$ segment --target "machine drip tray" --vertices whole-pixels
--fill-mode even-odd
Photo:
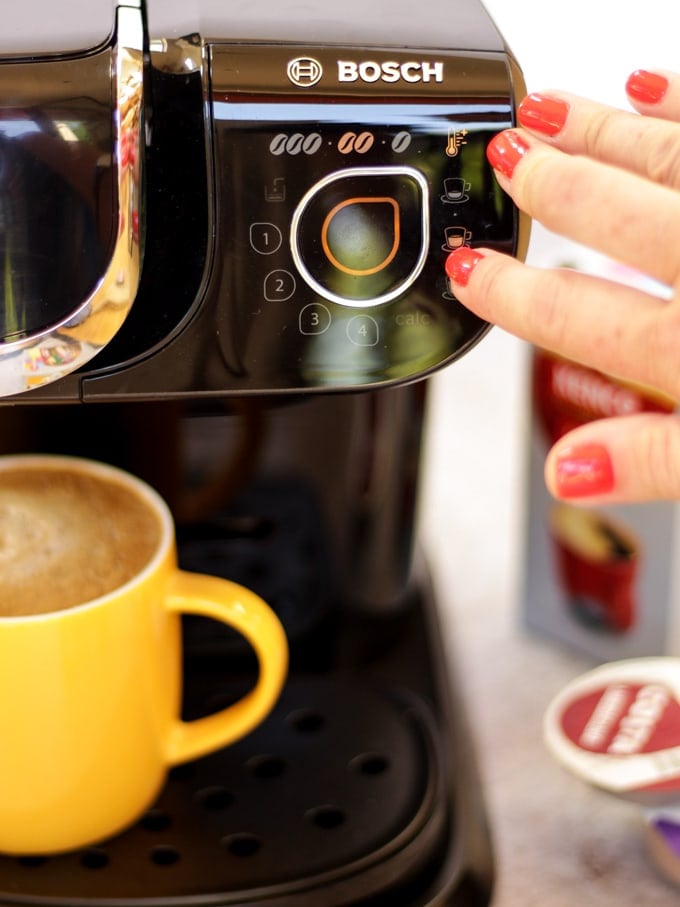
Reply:
[[[473,817],[464,801],[477,786],[461,747],[460,757],[450,751],[453,715],[443,712],[436,696],[438,655],[424,649],[420,605],[388,645],[361,629],[361,639],[347,646],[353,651],[374,651],[363,667],[343,665],[321,673],[292,673],[278,705],[266,721],[245,739],[220,752],[173,770],[159,799],[132,829],[113,839],[82,851],[54,857],[0,858],[0,904],[25,904],[114,907],[182,907],[188,905],[252,905],[256,907],[311,907],[453,905],[481,907],[488,903],[489,880],[467,853],[469,841],[480,838],[479,816]],[[214,711],[242,693],[245,677],[232,681],[202,674],[192,686],[204,701],[195,703],[197,711]],[[422,689],[409,676],[423,678],[423,665],[428,665],[431,676]]]

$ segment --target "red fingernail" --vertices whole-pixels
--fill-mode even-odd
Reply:
[[[561,498],[583,498],[610,493],[615,487],[614,473],[608,450],[601,444],[587,444],[567,448],[559,454],[556,465],[556,491]]]
[[[665,76],[644,70],[635,70],[628,79],[626,85],[626,91],[630,97],[639,102],[652,105],[660,102],[667,92],[669,85],[669,81]]]
[[[484,258],[483,254],[467,246],[462,246],[449,254],[446,260],[445,265],[447,275],[456,285],[466,287],[473,271],[479,261]]]
[[[553,136],[559,133],[565,125],[570,108],[569,104],[560,99],[538,94],[531,94],[523,99],[518,108],[518,120],[524,126],[545,135]]]
[[[493,138],[487,147],[487,157],[492,167],[508,178],[511,178],[518,163],[529,150],[529,145],[520,134],[512,130],[506,130]]]

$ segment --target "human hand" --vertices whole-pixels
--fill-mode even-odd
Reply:
[[[627,95],[638,113],[620,111],[559,91],[527,96],[518,109],[519,128],[502,132],[489,144],[488,155],[499,182],[522,210],[555,232],[593,248],[644,273],[670,289],[659,296],[567,269],[539,270],[490,250],[464,247],[450,254],[445,267],[460,302],[480,316],[537,345],[617,377],[649,386],[680,401],[680,76],[667,72],[636,71],[627,81]],[[643,413],[588,423],[566,434],[552,448],[546,462],[546,483],[555,497],[605,502],[680,498],[680,414]]]

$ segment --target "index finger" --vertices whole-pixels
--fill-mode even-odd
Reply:
[[[518,108],[517,117],[520,124],[552,146],[573,155],[583,155],[646,177],[653,182],[673,188],[680,189],[680,124],[650,115],[641,116],[637,113],[617,109],[564,92],[550,91],[543,93],[533,93],[524,98]],[[677,85],[678,99],[675,90],[662,106],[670,120],[675,113],[680,121],[680,85]]]
[[[646,69],[637,69],[628,77],[626,84],[626,93],[631,104],[639,111],[644,114],[664,119],[680,122],[680,77],[677,73],[663,69],[650,70]]]
[[[611,374],[655,387],[675,398],[680,397],[680,378],[677,367],[677,350],[680,346],[680,317],[675,305],[633,288],[567,269],[546,270],[530,267],[492,250],[464,247],[448,255],[446,268],[456,298],[477,315],[536,345]]]
[[[638,175],[584,156],[567,154],[540,141],[523,130],[510,129],[497,134],[488,145],[487,154],[502,188],[511,195],[518,207],[556,233],[565,236],[645,273],[668,286],[674,286],[680,279],[680,256],[672,238],[680,235],[680,192],[657,185]]]

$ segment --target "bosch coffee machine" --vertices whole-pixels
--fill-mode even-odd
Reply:
[[[292,652],[290,676],[277,708],[254,733],[224,751],[174,771],[157,804],[127,833],[81,852],[50,858],[0,858],[0,904],[304,907],[487,905],[493,881],[492,853],[465,723],[440,643],[437,607],[414,535],[428,377],[469,350],[488,328],[456,302],[442,266],[449,250],[468,243],[522,255],[527,227],[496,183],[484,155],[491,135],[510,125],[523,82],[516,63],[478,0],[438,0],[424,11],[403,0],[343,3],[206,0],[81,0],[64,5],[28,0],[3,12],[0,52],[0,452],[61,451],[116,463],[155,485],[171,505],[177,524],[182,567],[227,576],[253,588],[275,608],[285,626]],[[253,681],[254,662],[244,643],[207,621],[185,620],[186,717],[204,714],[241,695]]]

